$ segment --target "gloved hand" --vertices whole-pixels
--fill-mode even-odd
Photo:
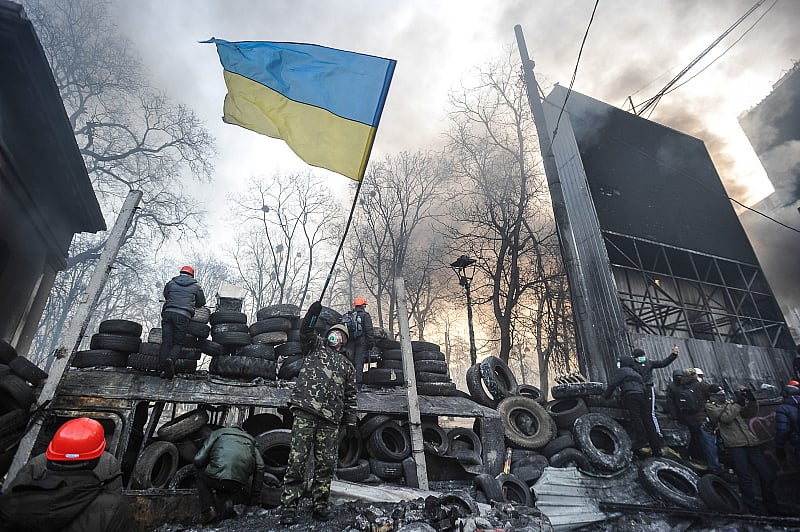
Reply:
[[[782,462],[786,462],[786,452],[784,448],[776,448],[775,450],[775,454],[778,460]]]
[[[745,406],[747,399],[745,395],[743,390],[736,390],[734,393],[734,402],[740,405],[741,406]]]
[[[351,439],[360,439],[361,437],[357,427],[355,424],[346,424],[345,426],[346,436]]]
[[[742,391],[742,392],[747,401],[753,402],[757,400],[756,399],[751,389],[747,388]]]
[[[307,331],[313,329],[316,321],[322,309],[322,305],[320,301],[316,301],[311,304],[304,317],[302,323],[301,327],[301,331]]]

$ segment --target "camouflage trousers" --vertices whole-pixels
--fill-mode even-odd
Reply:
[[[296,509],[303,491],[306,466],[313,447],[314,471],[312,489],[312,500],[315,508],[326,507],[330,496],[330,486],[338,456],[338,426],[320,417],[299,409],[293,409],[294,417],[288,465],[284,478],[284,489],[281,500],[284,507]]]

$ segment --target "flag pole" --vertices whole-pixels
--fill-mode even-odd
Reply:
[[[318,300],[322,301],[323,298],[331,279],[337,262],[342,250],[351,225],[354,213],[357,203],[360,191],[363,184],[365,164],[362,170],[362,175],[358,182],[353,201],[341,240],[332,264],[329,272],[327,276]]]

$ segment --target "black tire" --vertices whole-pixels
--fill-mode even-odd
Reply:
[[[303,353],[303,346],[301,342],[285,342],[285,343],[275,346],[274,350],[276,355],[280,356],[284,356],[299,355]]]
[[[175,360],[175,370],[176,374],[195,374],[197,369],[197,360],[192,359],[179,358]]]
[[[210,335],[211,329],[209,325],[202,323],[190,320],[187,327],[187,334],[193,337],[200,339],[206,339]]]
[[[438,361],[442,362],[445,361],[445,355],[438,351],[418,351],[413,353],[413,358],[415,362],[420,361]]]
[[[632,460],[631,439],[621,425],[611,418],[602,414],[592,413],[587,413],[576,420],[573,429],[573,434],[576,445],[587,457],[592,465],[599,470],[610,472],[618,471],[628,466]]]
[[[261,413],[250,416],[243,422],[242,427],[245,431],[255,437],[265,432],[283,427],[283,420],[277,415],[270,413]]]
[[[287,332],[281,331],[277,331],[275,332],[269,332],[258,334],[252,337],[252,342],[255,344],[266,344],[273,345],[281,344],[287,342],[289,338]]]
[[[106,349],[130,353],[138,352],[141,342],[140,338],[115,334],[101,333],[97,333],[91,337],[90,346],[91,349]]]
[[[447,364],[443,361],[439,360],[415,360],[414,362],[415,370],[419,372],[423,372],[439,374],[448,375],[449,371]]]
[[[567,448],[575,448],[575,442],[572,433],[568,433],[557,437],[552,440],[545,446],[541,450],[542,455],[548,459],[559,452]]]
[[[437,456],[446,456],[449,446],[449,439],[446,431],[435,422],[423,422],[421,428],[424,447],[424,452]]]
[[[451,382],[450,378],[447,374],[426,372],[422,371],[416,371],[415,375],[417,382],[422,383],[440,383]]]
[[[505,429],[505,436],[508,442],[515,446],[528,449],[539,449],[547,445],[554,438],[556,431],[555,422],[540,404],[532,399],[521,396],[511,396],[501,401],[497,408],[501,416]]]
[[[432,351],[436,352],[440,350],[440,346],[434,343],[425,341],[411,341],[412,351],[416,351],[420,352],[425,351]]]
[[[491,502],[507,502],[502,491],[500,482],[495,478],[487,474],[478,474],[473,480],[473,485],[476,489],[483,493],[487,500]]]
[[[19,409],[15,409],[1,415],[0,416],[0,438],[4,438],[10,435],[14,435],[24,431],[27,425],[29,417],[26,411]],[[0,447],[0,451],[1,453],[4,449]]]
[[[142,342],[139,348],[139,353],[147,355],[155,356],[159,356],[160,352],[161,344],[159,344],[148,342]]]
[[[347,467],[337,467],[336,472],[339,479],[352,482],[360,482],[366,479],[370,474],[370,462],[366,459],[359,459],[355,465]]]
[[[383,414],[370,414],[362,420],[362,421],[359,425],[359,433],[363,439],[368,439],[377,428],[385,424],[393,421],[391,417]]]
[[[405,384],[405,378],[402,370],[373,368],[363,374],[363,383],[368,384],[382,386],[397,386]]]
[[[532,464],[530,465],[522,465],[511,469],[513,474],[528,486],[532,486],[542,475],[546,466],[541,466]]]
[[[98,333],[105,333],[129,336],[140,338],[142,334],[143,329],[141,324],[133,321],[121,319],[113,319],[103,321],[99,324]]]
[[[209,319],[210,324],[213,326],[220,324],[247,324],[247,315],[241,312],[231,311],[217,311],[210,314]]]
[[[377,339],[376,342],[376,346],[380,348],[383,351],[395,349],[400,349],[400,342],[395,340],[383,339]]]
[[[559,399],[548,402],[546,406],[546,410],[554,420],[558,429],[567,429],[571,430],[574,423],[581,415],[588,413],[588,409],[584,401],[580,398],[570,398],[568,399]]]
[[[337,311],[328,307],[323,306],[314,326],[315,331],[323,336],[332,325],[340,323],[341,318],[341,314]]]
[[[351,467],[357,464],[364,450],[364,443],[360,436],[352,437],[347,436],[346,431],[340,429],[339,438],[339,442],[337,455],[338,457],[338,467]]]
[[[128,364],[129,354],[125,352],[117,351],[109,349],[90,349],[92,350],[77,351],[71,361],[70,365],[77,368],[100,367],[126,367]]]
[[[136,489],[163,488],[167,487],[170,480],[176,473],[179,459],[177,447],[173,443],[164,441],[155,441],[146,447],[138,457],[131,475],[131,488]]]
[[[533,498],[530,489],[527,484],[513,474],[507,474],[501,473],[496,478],[507,501],[528,506],[533,506]]]
[[[179,466],[187,464],[192,464],[194,457],[200,448],[195,444],[193,440],[189,439],[190,440],[182,440],[178,442],[174,442],[178,450],[179,460]]]
[[[592,470],[589,460],[582,452],[574,448],[566,448],[550,457],[549,462],[551,467],[561,468],[568,467],[572,465],[576,466],[580,469],[586,471]]]
[[[518,384],[513,393],[513,395],[528,397],[534,400],[540,404],[545,405],[547,401],[546,395],[537,387],[533,385],[527,384]]]
[[[13,359],[18,356],[16,351],[14,347],[4,340],[0,339],[0,363],[7,365]]]
[[[596,413],[605,415],[619,422],[625,422],[630,421],[630,412],[626,409],[595,406],[587,406],[589,413]],[[662,433],[668,429],[662,428]]]
[[[161,426],[157,432],[159,439],[171,442],[177,442],[187,438],[191,435],[199,430],[208,423],[208,412],[204,409],[196,409],[177,417]]]
[[[371,472],[375,475],[383,479],[389,480],[394,479],[399,479],[403,477],[403,470],[401,462],[392,462],[380,460],[371,457],[368,461],[369,463]]]
[[[662,501],[686,508],[699,508],[703,506],[698,490],[698,477],[690,468],[671,460],[663,458],[648,458],[641,463],[639,475],[641,483],[649,493]]]
[[[389,361],[402,361],[402,352],[400,348],[396,349],[387,349],[382,351],[381,356],[382,360]]]
[[[237,347],[251,344],[251,338],[248,332],[221,332],[217,334],[212,334],[212,340],[215,342],[224,346]]]
[[[27,413],[36,399],[33,389],[21,378],[13,374],[8,374],[0,378],[0,411],[10,411],[16,409],[20,409]]]
[[[264,471],[282,479],[287,469],[289,454],[291,446],[291,429],[275,429],[267,432],[263,433],[256,437],[256,444],[264,462]]]
[[[442,495],[439,499],[441,505],[448,507],[457,506],[461,515],[467,515],[478,516],[480,512],[479,508],[474,499],[464,490],[454,490]]]
[[[209,369],[209,374],[218,375],[224,377],[249,380],[260,378],[268,380],[276,380],[276,361],[252,357],[238,356],[221,356],[219,357],[213,357]]]
[[[281,380],[290,380],[296,378],[301,370],[305,360],[302,355],[293,355],[282,362],[280,369],[278,373],[278,378]]]
[[[253,336],[264,333],[280,331],[284,332],[292,329],[292,323],[288,318],[275,317],[273,318],[269,318],[257,321],[250,325],[249,330],[250,334]]]
[[[24,357],[17,356],[8,363],[8,365],[12,372],[35,386],[42,382],[48,377],[47,373]]]
[[[189,320],[199,323],[207,324],[209,322],[210,314],[211,312],[209,308],[204,306],[194,309],[194,315]]]
[[[466,381],[469,392],[474,401],[482,405],[493,409],[497,408],[499,401],[495,400],[484,387],[479,364],[475,364],[467,370],[466,377]]]
[[[236,356],[252,357],[257,358],[275,361],[276,359],[276,355],[273,347],[269,345],[261,343],[257,343],[249,345],[243,346],[236,349]]]
[[[294,318],[300,316],[300,309],[298,306],[290,304],[278,304],[274,305],[271,305],[258,310],[256,314],[257,320],[263,321],[269,318]]]
[[[389,462],[400,462],[406,458],[411,454],[411,446],[409,434],[406,429],[394,423],[384,423],[374,430],[367,441],[367,450],[372,457]]]
[[[594,395],[602,395],[606,390],[606,384],[601,382],[582,382],[576,383],[561,384],[551,387],[551,394],[554,399],[574,398],[579,397],[583,398]]]
[[[156,355],[147,355],[139,353],[132,353],[128,356],[127,363],[130,367],[140,371],[160,371],[160,358]]]
[[[188,464],[177,470],[170,481],[168,487],[173,490],[178,489],[191,489],[196,488],[196,482],[195,473],[196,469],[193,464]]]
[[[180,359],[196,361],[200,360],[202,352],[196,348],[182,347],[178,357]]]
[[[402,360],[395,360],[381,359],[377,364],[377,368],[382,369],[388,369],[403,370],[403,364]]]
[[[417,384],[417,391],[419,395],[430,396],[456,396],[458,391],[454,382],[430,382],[426,383],[422,382]]]
[[[448,449],[447,456],[456,456],[459,451],[473,451],[478,457],[482,457],[482,443],[480,439],[474,431],[467,428],[458,427],[451,429],[448,433]]]
[[[505,362],[497,356],[491,356],[484,359],[480,364],[481,375],[487,387],[494,398],[500,400],[512,396],[514,391],[518,384],[513,373]]]
[[[712,510],[724,513],[747,513],[747,507],[737,491],[734,489],[721,478],[712,474],[706,474],[699,478],[697,486],[699,495],[703,502]]]
[[[198,342],[198,347],[202,353],[212,356],[222,356],[227,355],[231,352],[230,348],[225,346],[221,344],[210,340],[204,339],[200,339]]]
[[[222,323],[211,326],[211,333],[212,337],[218,336],[219,334],[230,333],[247,333],[249,336],[249,329],[247,325],[243,323]]]

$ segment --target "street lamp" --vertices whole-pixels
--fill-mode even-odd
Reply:
[[[465,288],[467,305],[468,328],[469,332],[470,348],[470,354],[471,364],[474,365],[477,363],[477,359],[473,325],[473,318],[471,304],[471,300],[470,283],[474,275],[476,259],[469,258],[467,255],[462,255],[450,265],[456,274],[459,280],[459,284]]]

